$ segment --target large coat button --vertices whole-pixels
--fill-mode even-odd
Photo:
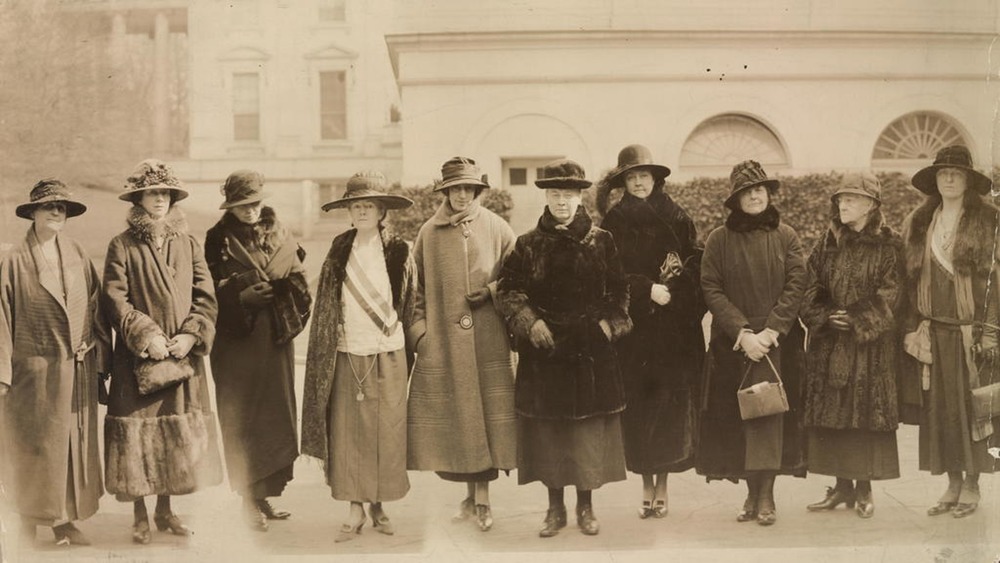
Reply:
[[[466,314],[461,317],[459,321],[459,325],[464,329],[468,329],[472,328],[474,323],[472,318],[470,314]]]

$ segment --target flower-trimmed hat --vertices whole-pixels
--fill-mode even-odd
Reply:
[[[443,191],[451,187],[462,185],[468,185],[486,188],[490,188],[486,175],[481,175],[480,170],[473,159],[464,157],[457,156],[450,159],[443,164],[441,169],[442,177],[442,181],[434,186],[433,191]]]
[[[124,187],[127,191],[119,195],[120,200],[134,202],[136,196],[145,191],[159,189],[166,189],[172,191],[174,195],[173,199],[174,203],[188,197],[189,193],[181,187],[181,181],[175,176],[171,167],[158,159],[148,159],[139,163],[127,179]]]
[[[650,150],[643,145],[634,144],[625,147],[618,153],[618,164],[608,177],[608,184],[612,187],[619,187],[624,185],[624,178],[627,172],[639,168],[648,169],[656,180],[662,180],[671,174],[669,167],[654,163]]]
[[[264,176],[258,172],[251,170],[239,170],[230,174],[221,188],[225,201],[220,205],[220,209],[227,209],[246,204],[259,202],[271,195],[263,191],[264,185]]]
[[[541,177],[535,181],[536,186],[543,189],[586,189],[593,185],[591,181],[585,179],[585,172],[582,166],[572,160],[564,159],[557,159],[544,165],[541,171]]]
[[[73,199],[73,195],[64,183],[57,179],[43,179],[34,185],[30,192],[29,202],[18,205],[15,210],[15,214],[19,217],[31,220],[34,212],[37,207],[44,204],[59,202],[65,205],[67,218],[78,216],[84,213],[87,209],[85,205]]]
[[[731,193],[724,202],[725,206],[731,209],[736,209],[738,197],[744,190],[759,185],[765,185],[771,195],[779,188],[779,180],[769,178],[760,164],[753,160],[747,160],[736,164],[732,170],[730,178],[731,186]]]
[[[831,201],[836,202],[837,195],[846,194],[854,194],[864,196],[870,198],[880,205],[882,188],[878,178],[870,172],[866,172],[850,173],[845,175],[835,192],[831,196]]]
[[[349,179],[343,196],[339,199],[327,203],[322,206],[323,211],[340,208],[346,208],[353,202],[364,200],[375,200],[379,202],[388,210],[406,208],[413,204],[412,200],[403,196],[387,194],[385,190],[386,180],[382,173],[375,171],[364,171],[355,174]]]
[[[973,168],[973,162],[971,153],[967,147],[962,145],[954,145],[940,149],[937,154],[933,164],[918,171],[911,180],[912,185],[926,194],[931,195],[938,193],[936,179],[937,171],[942,168],[954,168],[966,170],[968,179],[968,186],[981,195],[989,194],[993,184],[992,179]]]

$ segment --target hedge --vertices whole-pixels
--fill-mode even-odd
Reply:
[[[828,226],[831,209],[830,196],[842,179],[842,173],[830,173],[780,177],[781,186],[775,200],[784,220],[797,231],[807,249],[811,248]],[[703,239],[715,228],[722,225],[727,214],[723,203],[730,190],[728,178],[698,178],[682,183],[667,183],[667,191],[694,219],[699,235]],[[882,186],[883,212],[889,225],[899,231],[906,215],[922,201],[924,195],[910,185],[910,176],[899,172],[877,173]],[[393,212],[389,217],[393,227],[407,240],[415,239],[418,229],[436,210],[443,198],[442,192],[433,192],[430,187],[415,187],[405,188],[395,185],[391,191],[413,199],[416,203],[406,210]],[[508,220],[514,205],[508,190],[490,189],[483,196],[483,205]],[[584,205],[599,220],[594,201],[595,189],[584,191]],[[1000,181],[1000,166],[993,168],[994,183]]]

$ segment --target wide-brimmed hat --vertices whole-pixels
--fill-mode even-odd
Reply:
[[[387,209],[400,209],[408,207],[413,204],[412,200],[402,196],[385,193],[386,180],[382,173],[375,171],[364,171],[354,175],[349,179],[343,196],[339,199],[327,203],[322,206],[323,211],[339,208],[346,208],[353,202],[365,200],[377,200]]]
[[[536,186],[543,189],[586,189],[593,185],[591,181],[585,179],[585,172],[582,166],[572,160],[564,159],[557,159],[544,165],[541,170],[541,177],[535,181]]]
[[[30,192],[29,202],[18,205],[15,210],[15,214],[19,217],[31,220],[33,213],[38,206],[48,203],[60,202],[65,205],[67,218],[73,217],[83,214],[87,209],[85,205],[73,199],[73,195],[64,183],[56,179],[43,179],[34,185]]]
[[[609,185],[613,187],[623,186],[626,173],[637,168],[648,169],[656,180],[660,180],[669,176],[671,172],[668,167],[654,163],[650,150],[643,145],[635,144],[624,147],[619,153],[617,166],[610,174],[608,180]]]
[[[220,209],[227,209],[246,204],[259,202],[271,195],[264,192],[264,176],[258,172],[251,170],[239,170],[230,174],[220,190],[226,200],[220,205]]]
[[[442,191],[454,186],[464,185],[468,185],[486,188],[490,187],[487,180],[487,175],[480,175],[480,170],[473,159],[464,157],[453,157],[444,163],[441,170],[442,176],[442,181],[436,184],[433,189],[435,191]]]
[[[138,164],[127,179],[124,188],[126,192],[119,195],[120,200],[133,202],[136,195],[148,190],[165,189],[172,191],[174,195],[173,202],[179,201],[187,197],[189,193],[183,189],[180,180],[175,176],[171,167],[158,159],[146,159]]]
[[[725,205],[734,210],[740,193],[749,188],[759,185],[765,185],[768,189],[769,193],[773,193],[779,188],[779,181],[768,177],[761,164],[753,160],[746,160],[734,166],[732,170],[730,178],[731,186],[731,192],[725,201]]]
[[[864,196],[873,199],[876,203],[881,204],[881,197],[882,187],[877,177],[870,172],[865,172],[847,173],[831,197],[831,201],[835,202],[838,195],[843,194],[854,194]]]
[[[988,194],[992,187],[992,179],[973,168],[973,162],[971,153],[967,147],[962,145],[953,145],[942,149],[938,152],[933,164],[918,171],[911,180],[912,185],[921,191],[929,195],[938,193],[936,179],[937,171],[942,168],[955,168],[965,170],[968,175],[968,187],[982,195]]]

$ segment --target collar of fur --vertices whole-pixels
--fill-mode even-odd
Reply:
[[[739,209],[732,210],[725,222],[725,226],[730,229],[737,232],[749,232],[758,229],[768,231],[776,229],[780,222],[780,214],[776,207],[769,205],[764,211],[756,215],[750,215]]]
[[[188,226],[185,215],[179,208],[172,206],[165,217],[159,220],[154,220],[145,209],[138,205],[133,205],[129,210],[126,220],[129,226],[129,231],[137,238],[148,243],[153,243],[161,236],[168,239],[188,232]]]
[[[389,227],[383,226],[380,229],[380,235],[385,256],[386,266],[390,281],[393,297],[394,307],[400,303],[404,284],[404,276],[409,255],[409,247],[408,243],[394,234]],[[357,234],[357,229],[353,228],[335,238],[332,244],[327,258],[331,263],[335,277],[342,282],[346,277],[346,265]]]
[[[555,236],[567,236],[579,242],[583,242],[590,232],[593,224],[591,217],[583,205],[580,205],[577,209],[576,213],[572,221],[567,225],[560,224],[550,212],[547,205],[538,223],[538,229],[544,233]]]
[[[274,209],[265,205],[261,209],[258,222],[252,225],[244,223],[232,214],[228,212],[224,213],[221,222],[227,230],[233,234],[247,248],[258,248],[270,255],[281,246],[288,237],[288,232],[277,218]]]
[[[964,275],[970,275],[974,273],[985,274],[992,266],[992,257],[998,209],[974,193],[967,192],[963,205],[963,213],[959,221],[952,250],[952,261],[955,271]],[[906,236],[906,264],[908,274],[912,276],[919,274],[924,255],[924,247],[928,230],[935,211],[941,203],[940,195],[925,197],[924,202],[910,214]]]
[[[856,231],[841,222],[839,218],[839,210],[834,203],[831,214],[832,218],[828,234],[828,241],[835,245],[850,243],[877,245],[882,244],[893,236],[893,231],[885,222],[884,216],[880,209],[873,210],[867,223],[861,231]]]
[[[596,190],[595,203],[598,213],[602,216],[607,214],[612,205],[613,194],[617,189],[622,191],[621,201],[630,195],[620,182],[614,182],[617,169],[617,167],[608,171],[596,184]],[[662,178],[655,181],[652,191],[648,199],[659,194],[665,195],[665,179]]]

